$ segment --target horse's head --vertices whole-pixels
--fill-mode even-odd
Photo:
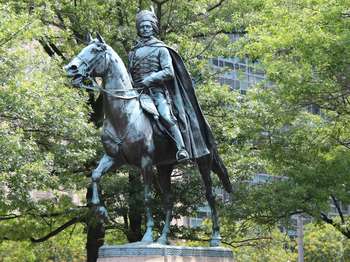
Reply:
[[[90,34],[88,39],[89,43],[85,48],[84,47],[81,51],[76,57],[74,57],[70,63],[64,67],[67,72],[68,76],[72,78],[72,84],[77,87],[83,86],[81,85],[86,82],[91,82],[89,77],[102,77],[107,69],[107,49],[108,47],[102,37],[97,33],[97,39],[92,39]]]

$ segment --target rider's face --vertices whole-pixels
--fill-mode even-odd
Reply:
[[[139,28],[139,34],[141,37],[145,37],[146,38],[150,37],[154,35],[154,33],[152,25],[150,21],[144,21],[140,23]]]

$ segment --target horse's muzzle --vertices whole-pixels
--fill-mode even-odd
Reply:
[[[67,76],[72,79],[71,81],[72,85],[76,87],[80,87],[83,81],[84,76],[82,74],[80,65],[75,63],[76,62],[75,58],[74,60],[64,67],[65,71],[67,72]]]

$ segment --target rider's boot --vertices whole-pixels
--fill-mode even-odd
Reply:
[[[176,157],[177,161],[180,162],[184,161],[189,159],[189,154],[185,148],[185,145],[183,140],[182,135],[180,131],[178,126],[176,124],[172,126],[169,129],[176,143],[177,150]]]

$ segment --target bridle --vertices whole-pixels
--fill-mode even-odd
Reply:
[[[96,81],[94,77],[91,77],[91,73],[95,70],[101,59],[104,59],[105,63],[105,68],[107,68],[107,55],[111,55],[107,50],[106,45],[105,47],[104,43],[102,48],[98,50],[98,54],[88,61],[83,57],[79,55],[77,57],[82,63],[86,65],[81,75],[83,80],[79,83],[79,87],[89,90],[101,92],[118,99],[130,100],[132,99],[139,98],[143,92],[145,88],[143,87],[139,88],[127,89],[118,89],[108,90],[101,87]],[[133,91],[137,91],[141,90],[137,95],[131,96],[125,96],[117,95],[114,93]],[[88,84],[83,83],[87,82]]]

